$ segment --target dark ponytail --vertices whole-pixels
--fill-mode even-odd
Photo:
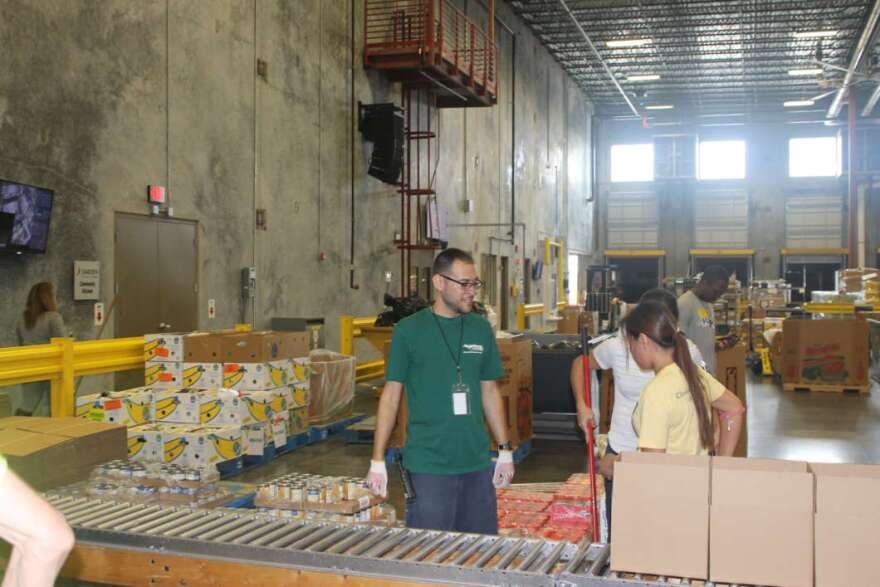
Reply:
[[[642,333],[662,348],[673,350],[673,359],[684,375],[697,413],[701,444],[707,451],[714,447],[714,433],[702,379],[697,365],[692,361],[686,337],[678,328],[674,316],[664,304],[653,300],[644,300],[624,318],[623,327],[628,337],[637,338]]]

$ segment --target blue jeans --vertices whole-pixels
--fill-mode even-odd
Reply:
[[[457,475],[439,475],[411,473],[412,484],[416,495],[415,499],[406,501],[406,526],[410,528],[431,529],[497,535],[497,510],[495,489],[492,481],[494,467],[475,472]]]

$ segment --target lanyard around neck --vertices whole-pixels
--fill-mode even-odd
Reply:
[[[461,359],[463,343],[464,323],[464,315],[460,316],[461,323],[460,334],[460,338],[458,348],[458,355],[456,356],[446,337],[440,322],[436,314],[431,310],[433,316],[449,354],[455,365],[459,381],[461,381]]]

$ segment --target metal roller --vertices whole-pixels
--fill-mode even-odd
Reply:
[[[57,497],[53,501],[72,523],[78,543],[110,549],[146,549],[198,559],[225,560],[238,564],[268,565],[296,570],[307,569],[345,575],[350,574],[381,579],[393,578],[414,583],[467,584],[504,584],[528,587],[666,587],[677,582],[670,578],[650,580],[643,577],[627,578],[613,574],[608,569],[609,546],[584,543],[579,545],[545,540],[465,534],[430,530],[372,527],[330,523],[314,523],[281,519],[257,512],[250,513],[228,510],[196,510],[161,504],[131,504],[92,499],[69,499]]]

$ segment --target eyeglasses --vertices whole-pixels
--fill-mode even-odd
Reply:
[[[482,288],[484,284],[479,278],[473,281],[469,281],[467,280],[461,281],[445,275],[443,274],[439,274],[441,277],[458,285],[463,289],[473,288],[474,290],[478,290]]]

